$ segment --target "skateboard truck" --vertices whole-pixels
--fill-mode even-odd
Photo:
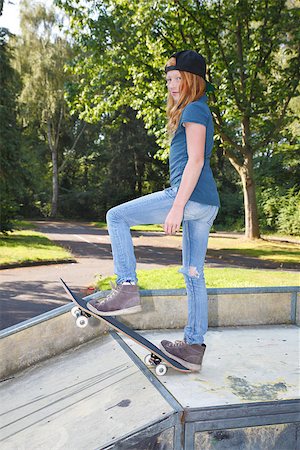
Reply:
[[[76,326],[80,328],[85,328],[88,324],[88,318],[92,316],[91,315],[84,311],[79,308],[79,307],[76,306],[71,309],[71,313],[76,319]]]
[[[144,359],[144,363],[148,366],[155,366],[155,371],[157,375],[163,375],[167,372],[167,368],[166,364],[162,363],[162,359],[157,356],[153,353],[149,354],[147,354]]]

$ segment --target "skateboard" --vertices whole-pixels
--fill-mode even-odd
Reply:
[[[86,300],[79,297],[72,291],[62,279],[60,279],[66,292],[76,306],[72,308],[71,313],[76,319],[76,325],[81,328],[87,326],[89,317],[93,316],[98,319],[103,321],[119,332],[122,333],[152,353],[146,355],[144,359],[144,363],[149,366],[155,367],[156,374],[160,376],[165,375],[167,371],[167,364],[176,370],[183,372],[191,372],[191,370],[187,368],[180,363],[166,355],[164,352],[144,337],[139,334],[117,319],[113,316],[102,316],[93,312],[88,309]]]

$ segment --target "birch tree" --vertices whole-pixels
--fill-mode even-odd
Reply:
[[[71,155],[85,127],[85,124],[81,123],[74,124],[75,119],[70,121],[70,114],[66,104],[64,96],[65,84],[67,80],[64,67],[67,62],[71,57],[71,47],[61,32],[59,27],[62,23],[62,19],[54,8],[47,9],[45,5],[39,4],[32,5],[25,0],[21,4],[21,37],[16,39],[16,67],[21,76],[22,84],[22,89],[19,99],[21,120],[24,128],[30,123],[35,124],[48,146],[51,155],[52,193],[50,217],[56,217],[58,209],[59,177],[60,165],[65,165],[64,159],[69,152]],[[63,132],[67,125],[74,129],[73,142],[70,147],[64,150],[64,154],[59,155],[59,151]]]

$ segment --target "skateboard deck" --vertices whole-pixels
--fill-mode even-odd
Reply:
[[[147,360],[153,364],[151,365],[159,366],[161,361],[163,361],[174,368],[176,370],[183,372],[190,372],[192,371],[181,364],[167,355],[159,348],[150,341],[136,332],[120,321],[113,316],[102,316],[97,314],[93,312],[88,309],[86,301],[75,294],[62,279],[60,279],[65,290],[75,305],[82,311],[84,315],[92,316],[98,319],[103,321],[119,332],[122,333],[131,339],[151,352],[151,358]],[[159,375],[159,371],[155,371]]]

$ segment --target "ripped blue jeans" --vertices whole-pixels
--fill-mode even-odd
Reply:
[[[209,231],[218,212],[218,206],[202,204],[190,200],[185,204],[182,226],[183,231],[182,250],[182,268],[178,271],[184,274],[188,301],[188,322],[184,330],[184,339],[189,344],[204,343],[204,336],[208,327],[208,307],[207,294],[203,270],[209,235]],[[114,263],[114,271],[117,276],[117,285],[126,280],[137,281],[136,270],[136,261],[130,229],[132,225],[147,224],[163,224],[171,208],[177,193],[178,187],[174,186],[154,193],[137,198],[114,207],[108,211],[106,216]]]

